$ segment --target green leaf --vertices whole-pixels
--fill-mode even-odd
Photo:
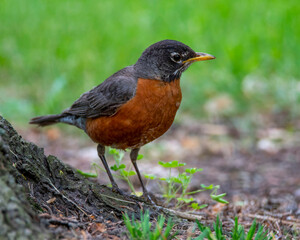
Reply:
[[[203,204],[199,206],[199,204],[197,203],[193,203],[189,206],[196,210],[202,209],[208,206],[207,204]]]
[[[213,239],[211,236],[212,233],[211,232],[210,228],[206,227],[204,227],[197,219],[196,222],[199,229],[202,233],[196,238],[193,240],[202,240],[206,239],[210,240],[215,240],[215,238]]]
[[[125,164],[121,164],[118,168],[119,169],[125,169],[126,167],[126,165]]]
[[[264,231],[264,230],[263,226],[259,225],[257,231],[256,230],[257,226],[256,221],[254,220],[250,228],[246,237],[245,236],[245,232],[244,227],[239,224],[238,223],[238,219],[239,218],[235,217],[235,221],[233,229],[232,228],[231,238],[226,238],[223,234],[222,223],[218,215],[216,220],[213,224],[214,228],[214,233],[210,232],[210,228],[204,226],[197,220],[196,219],[196,223],[199,229],[202,233],[196,238],[192,239],[195,240],[205,239],[212,240],[224,240],[228,239],[237,240],[269,240],[274,239],[268,233],[268,231]]]
[[[134,236],[134,230],[132,225],[130,221],[130,219],[127,214],[126,212],[123,216],[124,222],[127,229],[131,235],[132,236]]]
[[[171,180],[172,181],[176,183],[181,183],[182,184],[183,183],[182,179],[181,179],[177,177],[172,177]]]
[[[251,226],[249,230],[247,235],[246,240],[252,240],[254,236],[256,228],[256,221],[254,218],[254,221],[253,221]]]
[[[179,161],[175,160],[170,162],[165,162],[159,161],[158,163],[162,166],[166,168],[174,168],[184,166],[187,164],[185,163],[179,163],[177,162]]]
[[[173,235],[170,234],[174,226],[174,223],[173,223],[171,218],[168,219],[167,223],[165,228],[164,229],[165,220],[166,220],[164,216],[162,215],[158,216],[157,222],[156,222],[155,226],[152,226],[149,215],[149,210],[144,213],[141,212],[140,220],[135,220],[135,219],[133,215],[131,220],[128,216],[127,213],[123,214],[123,217],[125,225],[127,229],[128,230],[127,235],[129,239],[139,240],[146,239],[156,240],[163,239],[174,239],[174,237],[179,233],[171,234]]]
[[[116,164],[110,167],[110,169],[114,171],[118,171],[119,169],[117,165]]]
[[[217,195],[211,194],[211,198],[214,199],[222,198],[222,197],[226,196],[226,193],[224,193]]]
[[[125,170],[122,170],[121,174],[125,177],[128,177],[129,176],[129,172]]]
[[[197,172],[203,171],[203,169],[201,168],[189,168],[185,169],[186,174],[187,173],[194,174]]]
[[[109,150],[109,154],[114,155],[119,154],[118,150],[114,149],[115,148],[110,148]]]
[[[99,175],[96,173],[87,173],[82,171],[78,169],[77,168],[77,172],[81,175],[85,177],[88,177],[95,178]]]
[[[229,204],[230,203],[226,200],[222,198],[218,198],[220,199],[216,199],[217,202],[225,204]]]
[[[125,177],[127,177],[132,176],[137,174],[135,172],[131,170],[131,171],[122,170],[121,174]]]
[[[205,189],[208,190],[210,190],[214,188],[213,184],[212,184],[208,186],[207,186],[203,184],[200,185],[200,186]]]
[[[217,215],[216,222],[212,225],[214,225],[215,234],[217,239],[222,240],[226,240],[224,236],[223,237],[222,228],[222,223],[219,218],[219,215]]]
[[[240,239],[241,235],[241,232],[239,232],[238,223],[238,218],[236,215],[235,220],[235,222],[232,234],[230,235],[232,235],[232,239],[235,240],[236,240]]]
[[[130,174],[127,176],[132,176],[136,175],[136,172],[131,170],[131,172],[130,170],[128,174]]]
[[[177,198],[177,199],[179,202],[182,201],[186,203],[189,203],[195,200],[194,198]]]
[[[114,171],[118,171],[119,170],[127,168],[126,167],[126,165],[124,164],[122,164],[118,167],[116,164],[110,167],[110,169]]]
[[[141,160],[144,156],[142,154],[138,154],[137,159],[137,160]]]
[[[153,180],[157,178],[158,177],[152,174],[144,174],[144,176],[146,179],[150,179]]]
[[[224,194],[216,195],[210,195],[212,199],[220,203],[226,204],[230,203],[228,201],[222,198],[222,197],[226,195],[226,193],[222,193]]]

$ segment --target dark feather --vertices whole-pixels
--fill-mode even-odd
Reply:
[[[102,116],[110,116],[116,113],[117,109],[132,98],[135,95],[137,83],[137,79],[134,75],[134,70],[132,65],[121,70],[113,75],[107,79],[101,84],[89,91],[81,95],[79,99],[75,101],[71,107],[63,112],[63,114],[67,114],[89,118],[94,118]]]
[[[31,119],[29,123],[32,124],[36,124],[40,126],[45,126],[57,123],[62,116],[62,114],[59,114],[55,115],[49,115],[36,117]]]
[[[30,120],[32,121],[28,122],[31,124],[36,124],[40,126],[46,126],[61,122],[64,123],[68,124],[73,125],[81,129],[86,130],[85,123],[86,119],[85,118],[72,115],[60,114],[56,115],[51,115],[36,117]]]

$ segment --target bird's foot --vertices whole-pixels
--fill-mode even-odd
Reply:
[[[142,197],[143,198],[149,203],[154,206],[157,206],[156,201],[154,200],[156,200],[154,195],[151,196],[149,192],[145,191],[144,190]]]
[[[119,194],[124,196],[125,195],[126,195],[118,186],[117,184],[113,184],[112,187],[112,191]]]

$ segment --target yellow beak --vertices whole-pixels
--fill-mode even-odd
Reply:
[[[200,52],[196,52],[197,56],[186,60],[184,61],[183,62],[183,63],[190,62],[202,61],[206,60],[210,60],[215,59],[215,56],[205,53]]]

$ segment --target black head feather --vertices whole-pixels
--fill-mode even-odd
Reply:
[[[139,77],[151,79],[155,79],[169,82],[174,80],[180,78],[181,74],[188,68],[191,62],[183,62],[186,60],[197,56],[196,52],[194,51],[188,46],[178,41],[172,40],[164,40],[154,44],[150,46],[143,52],[141,56],[138,60],[134,67]]]

